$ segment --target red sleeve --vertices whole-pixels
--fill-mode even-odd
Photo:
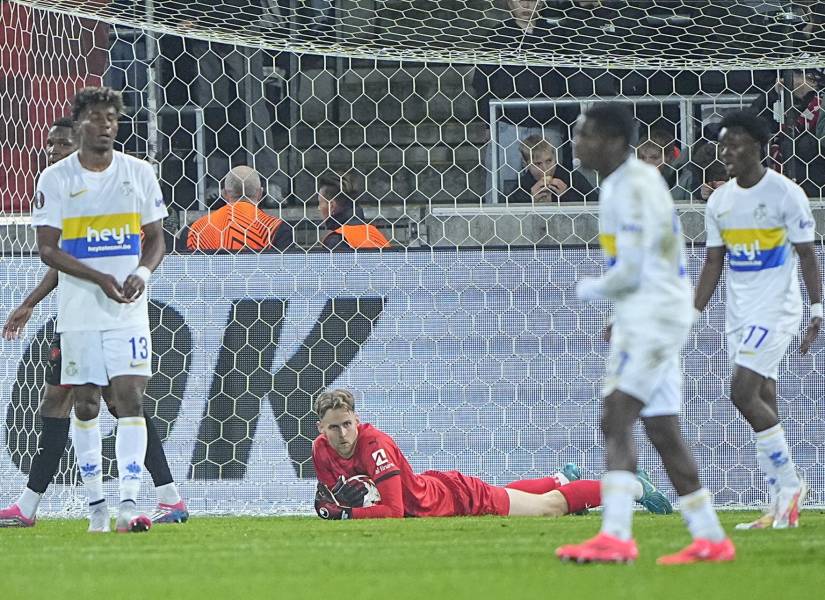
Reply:
[[[317,480],[321,483],[331,488],[335,485],[336,479],[328,459],[328,450],[318,443],[314,443],[312,447],[312,459],[316,474]]]
[[[368,507],[352,509],[352,519],[361,519],[398,518],[404,518],[403,495],[402,480],[400,474],[397,470],[395,473],[384,477],[376,486],[381,496],[381,500],[380,504]]]

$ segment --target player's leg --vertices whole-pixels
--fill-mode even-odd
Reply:
[[[773,528],[797,527],[800,507],[807,491],[807,486],[798,476],[790,453],[785,434],[776,412],[776,379],[779,362],[788,345],[783,339],[768,346],[762,354],[747,357],[748,367],[736,363],[731,384],[731,399],[739,411],[753,427],[756,440],[757,462],[772,487],[777,487],[775,504],[772,508]],[[769,517],[747,524],[742,524],[739,528],[756,529],[765,528]]]
[[[103,332],[103,345],[112,403],[118,416],[115,450],[119,476],[120,504],[116,527],[119,532],[146,532],[151,526],[151,519],[137,511],[137,500],[142,480],[147,446],[146,422],[143,416],[143,398],[151,371],[151,339],[148,324]]]
[[[110,526],[108,510],[103,492],[102,441],[98,423],[100,399],[100,387],[108,382],[103,354],[102,338],[99,331],[71,331],[61,333],[61,384],[73,386],[71,395],[75,413],[71,425],[72,441],[79,469],[90,508],[89,532],[109,532]]]
[[[555,473],[551,476],[542,478],[518,480],[505,485],[505,488],[520,490],[532,494],[543,494],[549,492],[569,483],[581,479],[581,471],[579,467],[573,463],[567,463],[560,471]]]
[[[0,527],[19,526],[31,526],[35,524],[36,513],[42,496],[55,476],[68,441],[70,422],[69,417],[72,405],[69,389],[47,383],[39,409],[42,426],[38,441],[38,450],[32,460],[27,484],[17,502],[6,508],[0,510]]]
[[[712,503],[712,496],[700,483],[697,464],[682,435],[678,417],[681,404],[681,368],[678,355],[673,355],[662,367],[662,376],[642,414],[644,424],[647,435],[661,457],[665,469],[680,499],[681,514],[694,541],[689,546],[676,554],[659,558],[659,564],[680,564],[701,561],[725,561],[734,559],[735,550],[730,540],[726,537]]]
[[[144,465],[152,478],[158,501],[158,507],[152,518],[152,523],[183,523],[188,520],[189,514],[185,503],[180,496],[169,466],[158,431],[145,407],[143,407],[143,417],[146,425],[147,441],[146,455],[144,461]],[[109,387],[104,387],[102,391],[103,398],[110,413],[117,419],[119,415],[112,399],[112,394]]]
[[[632,430],[644,405],[636,398],[616,388],[607,395],[604,401],[601,427],[605,444],[607,463],[607,472],[601,480],[601,493],[603,522],[600,534],[582,544],[563,546],[557,549],[556,553],[561,559],[582,562],[627,562],[635,560],[638,554],[631,532],[633,506],[639,483],[635,474],[637,459],[637,451]]]

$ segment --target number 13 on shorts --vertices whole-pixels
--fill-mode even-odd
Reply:
[[[149,356],[149,352],[148,339],[142,335],[141,337],[132,337],[129,341],[131,346],[132,358],[134,360],[146,360]]]

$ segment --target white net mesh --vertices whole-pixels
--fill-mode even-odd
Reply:
[[[416,469],[456,468],[495,483],[544,474],[571,460],[596,477],[604,466],[598,422],[598,389],[606,348],[599,337],[603,313],[581,307],[571,295],[575,278],[598,272],[595,174],[575,168],[570,128],[586,104],[600,98],[629,103],[640,121],[638,154],[659,165],[681,207],[684,230],[693,243],[690,273],[696,277],[703,252],[703,200],[725,176],[716,157],[716,124],[727,109],[752,106],[774,121],[771,163],[796,179],[813,200],[819,225],[825,173],[819,103],[824,57],[821,2],[518,2],[301,2],[144,3],[57,1],[0,4],[0,51],[3,81],[0,185],[3,189],[0,313],[8,314],[43,275],[26,216],[34,183],[45,162],[45,137],[54,119],[70,113],[71,97],[83,85],[104,83],[124,91],[126,109],[118,138],[119,148],[155,162],[171,214],[166,224],[171,252],[152,284],[152,324],[157,373],[146,394],[175,477],[197,511],[291,511],[305,509],[315,487],[307,453],[315,429],[309,401],[321,389],[335,384],[358,390],[362,416],[394,436]],[[728,368],[722,341],[722,309],[717,300],[685,353],[685,428],[707,483],[722,505],[751,505],[765,500],[749,430],[726,399]],[[11,501],[25,482],[36,447],[44,364],[55,306],[51,297],[37,309],[23,341],[0,346],[6,368],[0,380],[0,408],[7,407],[0,454],[1,502]],[[193,255],[185,252],[191,223],[222,204],[220,184],[230,166],[253,165],[264,179],[263,209],[293,226],[295,242],[288,253]],[[822,352],[809,357],[791,356],[782,367],[779,390],[794,458],[813,486],[812,501],[825,505]],[[328,230],[318,211],[317,190],[330,172],[343,173],[365,215],[396,249],[380,254],[331,254],[320,244]],[[81,506],[71,455],[65,456],[48,498],[49,510],[66,513]],[[650,446],[643,445],[642,461],[669,490]],[[554,189],[536,188],[537,176],[553,172]],[[108,460],[114,455],[111,436],[104,447]]]

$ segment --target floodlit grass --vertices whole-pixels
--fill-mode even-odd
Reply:
[[[804,511],[799,530],[732,532],[740,556],[735,563],[669,567],[655,566],[656,556],[678,550],[690,541],[679,517],[638,514],[635,519],[635,532],[641,555],[635,565],[577,565],[560,563],[552,553],[559,544],[581,541],[598,531],[599,515],[558,519],[492,518],[415,519],[378,521],[325,522],[314,518],[195,518],[185,525],[156,526],[149,534],[87,534],[85,521],[41,520],[33,529],[0,529],[0,599],[33,598],[66,599],[266,598],[340,600],[382,599],[455,600],[462,598],[606,600],[615,598],[668,600],[676,598],[741,600],[825,598],[825,511]],[[753,513],[722,513],[726,530]]]

